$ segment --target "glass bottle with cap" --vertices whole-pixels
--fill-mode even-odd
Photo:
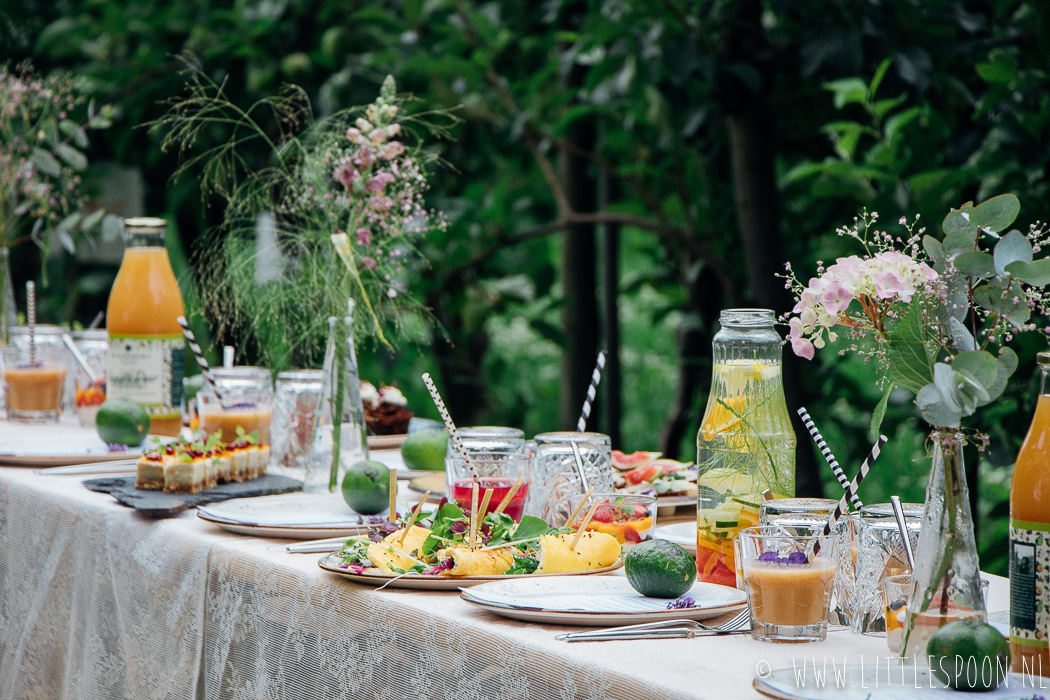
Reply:
[[[1043,351],[1037,355],[1041,387],[1034,416],[1015,463],[1010,489],[1009,568],[1010,592],[1010,640],[1013,671],[1050,676],[1050,551],[1050,467],[1050,382],[1050,352]]]
[[[733,541],[740,529],[758,525],[763,490],[769,489],[778,498],[794,496],[796,438],[791,425],[783,389],[781,337],[774,328],[774,312],[767,309],[727,309],[720,313],[720,329],[714,337],[711,391],[697,437],[698,493],[697,575],[701,581],[732,586],[737,585]]]
[[[151,418],[150,433],[159,435],[178,436],[182,424],[184,340],[177,318],[184,315],[183,301],[164,242],[167,221],[157,218],[132,218],[124,220],[126,247],[122,262],[111,291],[106,314],[109,343],[107,358],[108,397],[131,400],[144,406]]]

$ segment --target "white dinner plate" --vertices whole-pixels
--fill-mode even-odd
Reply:
[[[697,527],[694,521],[683,522],[660,526],[654,529],[653,536],[657,539],[661,539],[669,541],[679,545],[695,556],[697,547]]]
[[[139,456],[142,451],[138,447],[112,453],[99,437],[94,427],[86,427],[65,421],[57,423],[24,423],[9,421],[0,421],[0,465],[9,466],[42,468],[118,460]]]
[[[671,600],[646,597],[635,591],[626,578],[606,576],[597,578],[579,579],[560,577],[493,582],[461,589],[461,597],[502,616],[523,620],[557,624],[592,626],[607,626],[639,624],[667,619],[686,619],[701,620],[720,616],[746,607],[745,593],[735,588],[697,581],[684,595],[696,601],[691,607],[667,609]]]
[[[590,575],[606,573],[622,566],[623,560],[619,560],[613,565],[589,571],[584,571],[567,574],[535,574],[476,576],[453,576],[410,574],[401,576],[369,573],[353,573],[340,567],[340,562],[335,552],[324,556],[318,561],[320,568],[355,582],[376,586],[388,586],[394,588],[447,591],[460,589],[464,584],[469,585],[491,582],[499,582],[524,579],[545,580],[567,577],[575,579],[582,576],[590,579]]]
[[[358,515],[345,504],[340,493],[315,493],[294,492],[279,495],[234,499],[198,506],[197,516],[235,534],[303,540],[358,535],[367,531],[367,516]],[[407,512],[416,505],[403,500],[399,505],[400,512]],[[434,507],[425,505],[422,512],[429,513]],[[385,519],[385,513],[378,516]]]

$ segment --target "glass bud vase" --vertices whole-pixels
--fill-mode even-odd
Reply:
[[[6,247],[0,247],[0,345],[6,345],[10,342],[9,331],[17,325],[17,312],[9,260],[10,250]]]
[[[360,382],[354,345],[352,316],[329,318],[329,333],[324,362],[321,400],[315,413],[310,463],[304,483],[304,491],[337,491],[347,468],[368,458],[366,431],[360,391]]]
[[[979,564],[963,460],[963,436],[954,430],[940,429],[932,432],[930,438],[933,444],[931,471],[927,488],[924,513],[916,550],[912,583],[900,652],[901,658],[925,659],[927,641],[938,628],[954,621],[964,619],[987,620],[981,588]]]

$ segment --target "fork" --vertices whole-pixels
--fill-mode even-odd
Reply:
[[[621,640],[656,639],[689,638],[751,633],[749,612],[746,608],[726,622],[719,625],[711,626],[694,620],[678,619],[664,620],[659,622],[611,628],[600,630],[557,635],[555,639],[571,642]]]

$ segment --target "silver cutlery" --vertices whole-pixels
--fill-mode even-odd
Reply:
[[[692,620],[677,619],[598,630],[557,635],[555,639],[570,642],[656,639],[691,638],[740,634],[747,634],[751,633],[749,612],[744,610],[728,621],[719,625],[713,626]]]

